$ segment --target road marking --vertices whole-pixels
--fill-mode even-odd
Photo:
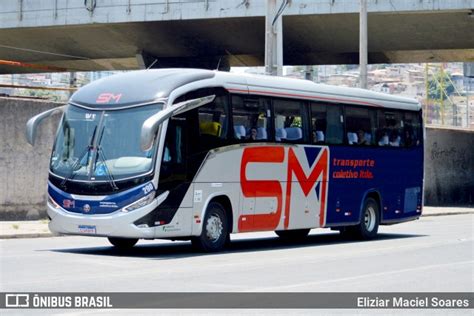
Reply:
[[[297,284],[282,286],[269,287],[253,289],[244,292],[264,292],[268,291],[290,289],[305,286],[305,287],[310,286],[325,284],[350,281],[366,278],[370,277],[370,278],[389,275],[428,269],[440,268],[445,266],[464,265],[470,265],[474,264],[474,260],[468,260],[470,261],[465,261],[432,265],[420,266],[420,267],[404,269],[392,271],[365,274],[357,276],[335,279],[320,281],[312,282],[308,282]]]

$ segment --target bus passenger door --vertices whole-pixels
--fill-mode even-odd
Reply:
[[[159,190],[170,190],[169,196],[164,203],[172,204],[176,207],[183,206],[188,207],[192,206],[191,201],[187,201],[183,200],[185,194],[189,184],[186,178],[187,171],[186,168],[186,122],[185,118],[177,117],[171,117],[168,123],[167,133],[164,147],[161,167],[160,169]]]

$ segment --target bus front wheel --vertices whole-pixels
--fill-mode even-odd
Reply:
[[[206,252],[215,252],[224,248],[229,238],[229,232],[226,215],[224,208],[219,202],[211,202],[206,209],[201,235],[192,238],[192,245],[198,250]]]
[[[360,223],[355,226],[344,227],[341,231],[342,235],[348,237],[354,238],[362,240],[367,240],[375,238],[377,236],[380,219],[379,204],[372,198],[367,198],[364,203],[363,211]]]
[[[115,247],[118,249],[125,250],[133,248],[138,241],[138,239],[129,238],[109,237],[108,238],[109,242]]]

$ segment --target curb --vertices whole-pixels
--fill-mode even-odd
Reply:
[[[20,233],[20,234],[0,235],[0,240],[3,239],[12,239],[31,238],[36,238],[55,237],[59,237],[59,235],[54,235],[51,233]]]
[[[474,214],[474,210],[470,211],[466,211],[450,212],[443,212],[428,214],[422,214],[421,218],[422,217],[441,216],[452,215],[461,215],[470,214]]]

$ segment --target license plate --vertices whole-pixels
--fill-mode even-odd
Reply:
[[[96,234],[96,226],[94,225],[78,225],[78,229],[80,233],[89,234]]]

